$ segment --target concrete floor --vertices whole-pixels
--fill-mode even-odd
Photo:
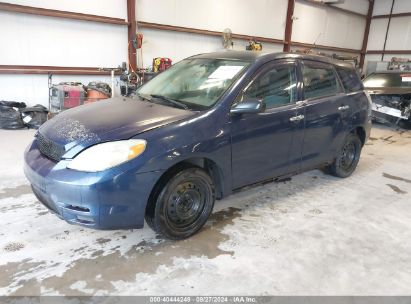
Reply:
[[[0,295],[83,295],[87,294],[150,295],[330,295],[409,295],[411,283],[411,132],[395,130],[376,125],[364,150],[358,169],[352,177],[344,180],[328,176],[319,171],[312,171],[293,177],[291,181],[263,185],[239,193],[217,203],[215,210],[207,226],[197,235],[185,241],[175,242],[161,240],[148,228],[131,231],[97,231],[69,225],[48,212],[35,198],[23,176],[22,167],[22,152],[33,135],[34,131],[0,131]]]

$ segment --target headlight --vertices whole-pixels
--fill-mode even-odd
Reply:
[[[93,146],[83,151],[79,154],[68,164],[67,168],[87,172],[99,172],[113,167],[128,161],[137,157],[143,153],[146,147],[146,141],[139,139],[133,139],[129,140],[108,142]]]

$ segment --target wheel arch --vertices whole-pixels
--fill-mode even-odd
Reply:
[[[170,178],[179,172],[187,168],[192,167],[198,167],[202,169],[207,172],[214,183],[216,198],[221,199],[224,195],[224,186],[222,169],[218,165],[217,163],[209,158],[205,157],[191,157],[180,161],[176,163],[166,170],[157,181],[154,186],[150,193],[147,203],[145,213],[149,210],[154,207],[154,203],[157,196],[163,184],[167,182]]]
[[[362,144],[362,146],[364,146],[366,139],[366,132],[364,128],[360,126],[353,128],[350,133],[356,134],[360,139]]]

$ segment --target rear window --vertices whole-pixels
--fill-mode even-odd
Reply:
[[[363,90],[363,85],[355,70],[345,68],[337,67],[337,72],[346,91],[349,92],[355,92]]]
[[[335,74],[333,68],[330,66],[320,65],[322,66],[316,65],[318,64],[312,65],[308,63],[305,63],[302,70],[303,75],[304,87],[304,93],[305,99],[318,98],[333,95],[339,92],[339,88]]]
[[[369,88],[376,87],[411,87],[411,73],[375,73],[377,74],[372,74],[365,79],[364,82],[364,86]]]

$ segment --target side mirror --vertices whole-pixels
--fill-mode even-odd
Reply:
[[[263,101],[256,99],[246,99],[246,100],[235,105],[230,111],[231,114],[255,114],[264,112],[266,107],[265,103]]]

